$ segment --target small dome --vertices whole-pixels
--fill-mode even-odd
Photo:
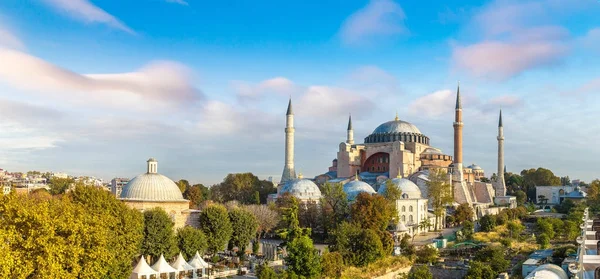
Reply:
[[[343,189],[346,194],[349,201],[354,201],[358,195],[359,194],[363,192],[370,194],[372,194],[376,193],[374,189],[368,184],[362,181],[358,180],[354,180],[344,184]]]
[[[483,169],[479,166],[475,164],[473,164],[467,167],[468,168],[475,170],[481,170]]]
[[[403,178],[395,178],[391,180],[400,190],[401,190],[403,198],[407,198],[412,199],[421,198],[421,192],[417,185],[411,181],[407,179]],[[386,185],[387,181],[381,185],[377,192],[381,195],[384,195],[386,190]]]
[[[304,200],[310,199],[313,200],[317,200],[321,198],[321,192],[316,184],[310,180],[306,179],[295,179],[287,182],[283,185],[280,191],[280,195],[285,193],[289,193],[299,199]]]
[[[530,274],[525,277],[525,279],[534,279],[538,278],[549,279],[568,279],[568,277],[565,271],[560,267],[556,265],[552,264],[545,264],[540,266],[533,270]]]
[[[412,124],[408,122],[397,119],[398,120],[389,121],[384,123],[380,125],[374,130],[372,134],[397,133],[412,133],[421,134],[420,130],[415,126]]]
[[[428,147],[421,153],[423,154],[425,154],[430,155],[428,154],[435,155],[443,155],[442,151],[440,149],[432,147]]]
[[[157,161],[152,158],[146,162],[148,162],[148,172],[137,176],[128,182],[123,188],[120,197],[121,200],[140,201],[154,201],[158,202],[169,201],[185,201],[179,188],[171,179],[163,175],[156,173],[157,167]]]

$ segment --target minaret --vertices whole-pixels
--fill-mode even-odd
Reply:
[[[350,114],[347,130],[347,139],[346,143],[350,144],[350,145],[354,144],[353,131],[353,129],[351,116]]]
[[[504,177],[504,171],[505,167],[504,160],[504,138],[503,131],[502,116],[502,112],[500,109],[499,120],[497,141],[498,139],[498,165],[497,180],[495,185],[496,196],[506,196],[506,187]]]
[[[286,115],[285,142],[285,164],[280,184],[284,184],[286,182],[290,180],[296,179],[296,176],[294,166],[294,114],[293,116],[291,97],[288,106]]]
[[[460,94],[460,89],[458,84],[457,90],[457,94],[455,112],[455,122],[453,123],[454,131],[454,171],[456,176],[455,180],[459,181],[463,181],[463,170],[462,161],[463,157],[462,146],[462,141],[463,137],[462,132],[463,128],[462,115],[462,108]]]

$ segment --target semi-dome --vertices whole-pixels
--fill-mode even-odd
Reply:
[[[395,178],[390,180],[401,192],[402,198],[406,198],[411,199],[421,198],[421,192],[417,185],[411,181],[405,178]],[[381,195],[384,195],[387,189],[387,181],[381,185],[377,192]]]
[[[376,193],[372,186],[362,181],[358,180],[354,180],[344,184],[343,189],[346,194],[349,201],[354,201],[359,194],[363,192],[370,194],[372,194]]]
[[[393,142],[397,141],[421,143],[422,144],[429,145],[429,138],[421,133],[419,129],[414,125],[408,122],[401,120],[396,116],[395,120],[386,122],[378,126],[370,135],[365,138],[365,143],[370,143]]]
[[[284,184],[280,191],[280,194],[289,193],[299,199],[304,200],[310,199],[313,200],[317,200],[321,198],[321,192],[318,187],[313,181],[306,179],[293,179],[295,180],[290,180]]]
[[[425,154],[430,155],[428,154],[435,155],[443,155],[442,151],[440,149],[432,147],[429,147],[425,149],[421,154]]]
[[[177,201],[185,201],[179,188],[172,180],[165,176],[157,173],[157,162],[153,157],[147,161],[147,173],[141,174],[130,180],[122,190],[120,197],[121,200],[136,201],[152,201],[156,202]]]
[[[545,279],[568,279],[568,277],[565,271],[560,267],[556,265],[552,264],[545,264],[540,266],[535,269],[524,278],[527,279],[538,279],[536,278]]]

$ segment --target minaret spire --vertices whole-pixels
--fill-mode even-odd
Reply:
[[[347,139],[346,143],[351,145],[354,144],[353,134],[353,130],[351,114],[349,117],[347,132]]]
[[[280,184],[284,184],[286,182],[290,180],[296,179],[296,176],[294,166],[294,131],[295,133],[294,124],[294,117],[292,107],[292,102],[290,97],[286,114],[285,143],[285,163],[283,172]]]
[[[498,156],[497,177],[494,186],[496,192],[496,196],[506,196],[506,187],[504,177],[505,168],[504,159],[504,138],[503,131],[502,116],[502,112],[500,109],[499,117],[498,134],[497,138],[498,142]]]
[[[465,182],[463,170],[463,127],[464,125],[462,121],[462,107],[460,93],[460,86],[458,83],[457,92],[455,114],[455,120],[453,124],[454,130],[454,154],[452,182],[454,189],[454,198],[456,202],[461,203],[468,202],[466,203],[472,204],[473,200],[470,191]]]
[[[459,109],[462,109],[462,106],[460,94],[460,82],[458,82],[457,89],[456,107],[457,111]]]

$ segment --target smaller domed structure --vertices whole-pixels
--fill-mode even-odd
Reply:
[[[279,193],[279,195],[284,195],[282,194],[288,193],[301,200],[316,200],[318,201],[321,197],[321,191],[315,183],[310,180],[306,179],[293,179],[295,180],[290,180],[284,184]]]
[[[376,193],[374,189],[368,184],[364,182],[357,179],[354,180],[349,182],[345,184],[344,183],[343,189],[347,196],[348,201],[354,201],[359,194],[364,192],[370,194],[372,194]]]
[[[468,168],[475,170],[481,170],[483,169],[479,166],[475,164],[473,164],[467,167]]]
[[[411,181],[407,179],[403,178],[395,178],[390,181],[395,185],[401,190],[402,194],[402,198],[413,199],[421,199],[421,192],[417,185]],[[386,191],[386,182],[379,187],[377,192],[381,195],[384,195]]]
[[[538,279],[536,278],[545,279],[568,279],[568,277],[565,271],[560,267],[556,265],[552,264],[545,264],[538,267],[525,277],[525,279]]]

